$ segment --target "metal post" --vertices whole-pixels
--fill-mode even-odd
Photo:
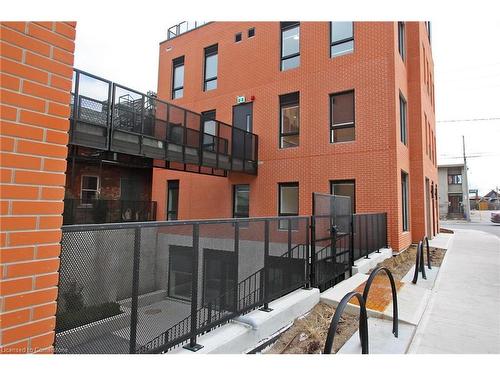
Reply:
[[[237,312],[239,307],[238,285],[239,275],[239,227],[240,225],[239,221],[235,221],[234,225],[235,229],[234,238],[234,252],[235,264],[236,262],[234,269],[235,278],[234,293],[234,301],[235,305],[234,307],[234,311]]]
[[[349,241],[349,247],[350,247],[349,251],[350,263],[349,275],[351,278],[353,274],[352,272],[352,268],[354,265],[354,223],[353,225],[354,217],[352,211],[350,217],[351,217],[349,227],[350,232]]]
[[[369,259],[368,252],[368,216],[364,216],[365,222],[364,228],[365,236],[364,240],[365,246],[365,259]]]
[[[311,281],[309,276],[311,273],[311,266],[310,262],[311,258],[311,248],[309,236],[310,224],[310,217],[306,218],[305,229],[305,234],[306,238],[305,243],[306,248],[303,254],[305,258],[304,260],[305,262],[305,272],[304,279],[305,283],[304,285],[304,289],[309,290],[311,289]]]
[[[199,350],[204,347],[196,343],[197,331],[197,316],[198,308],[197,310],[198,296],[198,278],[199,274],[198,270],[199,256],[199,224],[195,223],[193,226],[193,247],[192,282],[191,305],[191,332],[190,343],[182,347],[194,352]]]
[[[129,353],[132,354],[136,353],[137,335],[138,304],[139,284],[139,276],[140,254],[141,230],[139,226],[135,227],[134,244],[133,267],[132,292],[131,315],[130,334],[129,349]]]
[[[380,218],[380,214],[377,214],[376,216],[376,220],[377,226],[376,224],[377,231],[376,229],[377,237],[377,242],[376,248],[377,246],[376,252],[379,253],[380,253],[380,224],[379,220]]]
[[[268,262],[269,252],[269,221],[265,219],[264,248],[264,267],[263,274],[264,282],[263,280],[264,298],[264,306],[259,310],[266,312],[270,312],[273,310],[268,306],[269,296],[268,284],[269,280],[269,266]]]

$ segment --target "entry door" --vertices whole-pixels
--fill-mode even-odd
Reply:
[[[450,209],[449,212],[452,213],[461,213],[461,206],[460,204],[461,200],[461,196],[449,196],[450,205]]]
[[[214,309],[229,310],[234,304],[234,292],[236,284],[236,270],[235,263],[236,259],[234,253],[229,251],[224,251],[209,249],[203,249],[204,267],[204,278],[203,299],[205,304],[212,302],[215,303]]]
[[[237,129],[241,129],[247,132],[252,132],[253,124],[253,103],[245,103],[233,107],[233,127]],[[233,133],[233,156],[243,159],[245,155],[247,159],[251,158],[251,135],[247,133],[235,130]],[[246,139],[246,148],[245,145],[245,137]]]

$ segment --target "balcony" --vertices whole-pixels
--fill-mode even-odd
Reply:
[[[228,171],[257,174],[257,153],[258,137],[254,134],[218,121],[205,131],[202,115],[157,99],[154,95],[147,95],[85,72],[75,69],[71,102],[70,126],[70,144],[153,159],[153,166],[209,174],[227,176]]]

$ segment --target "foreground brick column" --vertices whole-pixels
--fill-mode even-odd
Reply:
[[[1,239],[0,262],[0,353],[53,352],[61,232],[69,122],[75,30],[76,22],[1,22],[0,27],[0,134],[1,150],[0,167]]]

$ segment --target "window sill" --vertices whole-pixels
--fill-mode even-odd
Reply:
[[[350,141],[334,142],[329,141],[331,142],[328,142],[332,145],[343,144],[349,144],[354,143],[356,142],[356,138],[355,140]]]

